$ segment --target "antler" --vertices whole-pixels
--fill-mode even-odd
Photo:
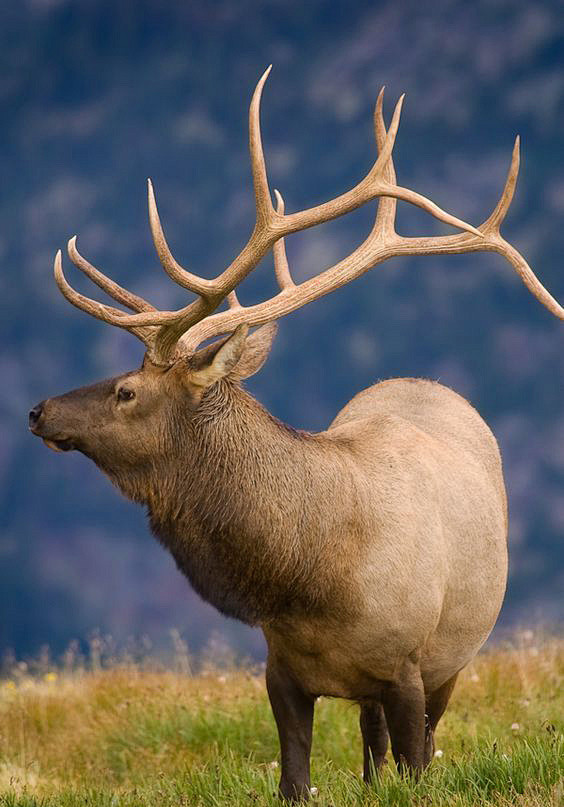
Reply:
[[[392,156],[404,96],[397,102],[389,129],[385,128],[382,114],[383,90],[379,94],[375,112],[375,131],[378,148],[377,160],[368,173],[354,188],[326,203],[292,214],[285,214],[282,196],[276,191],[277,208],[273,207],[269,188],[260,132],[260,103],[263,87],[270,71],[270,66],[257,84],[249,110],[249,141],[256,206],[256,223],[249,241],[230,265],[212,281],[193,274],[178,264],[168,247],[158,213],[152,183],[148,183],[149,221],[157,253],[164,269],[175,282],[199,296],[178,311],[157,311],[148,302],[124,289],[87,262],[78,252],[74,237],[69,243],[69,255],[76,266],[112,297],[135,312],[131,314],[89,299],[72,289],[64,277],[60,251],[55,260],[55,277],[60,290],[71,303],[103,321],[131,331],[147,345],[149,356],[155,363],[169,364],[180,354],[193,352],[204,339],[234,330],[239,324],[260,325],[279,318],[349,282],[388,258],[396,255],[453,253],[486,250],[498,252],[506,257],[538,300],[559,318],[564,320],[564,310],[540,283],[521,255],[501,237],[499,229],[511,202],[518,172],[519,158],[517,139],[504,192],[494,212],[478,229],[446,212],[420,194],[397,185]],[[284,246],[285,236],[344,215],[378,196],[380,200],[374,227],[366,240],[346,258],[313,278],[298,285],[291,278]],[[441,220],[465,231],[451,236],[404,238],[394,231],[396,199],[409,201]],[[252,271],[272,247],[274,252],[275,270],[280,292],[267,301],[248,307],[241,306],[233,289]],[[229,310],[213,313],[227,299]]]

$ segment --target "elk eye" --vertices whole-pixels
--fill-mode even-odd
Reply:
[[[125,387],[120,387],[117,392],[117,397],[118,401],[129,401],[135,399],[135,392],[132,390]]]

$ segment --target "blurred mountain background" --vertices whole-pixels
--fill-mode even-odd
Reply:
[[[146,176],[153,178],[165,231],[177,260],[207,278],[222,270],[245,243],[254,223],[254,206],[247,149],[247,108],[255,83],[267,65],[273,63],[261,110],[271,186],[281,188],[289,212],[327,200],[357,183],[374,160],[371,110],[380,87],[386,84],[386,116],[401,92],[408,92],[395,151],[399,182],[428,196],[448,210],[476,225],[489,215],[503,187],[515,133],[522,134],[522,175],[503,234],[526,256],[546,288],[564,300],[564,15],[562,3],[521,0],[341,2],[337,0],[218,0],[214,2],[151,0],[23,0],[0,6],[0,331],[0,653],[11,647],[20,658],[47,644],[58,654],[74,638],[84,639],[96,628],[120,641],[143,634],[159,646],[176,627],[194,652],[219,635],[240,652],[261,658],[264,649],[259,633],[224,619],[198,599],[150,534],[142,510],[124,500],[90,462],[79,454],[55,455],[27,432],[27,411],[40,399],[137,367],[143,353],[136,339],[72,308],[59,294],[52,277],[53,254],[76,232],[81,253],[121,283],[163,307],[184,306],[187,294],[166,277],[155,256],[146,219]],[[493,429],[502,447],[510,504],[510,583],[500,625],[561,621],[564,584],[564,413],[562,404],[564,357],[561,325],[529,293],[502,258],[487,254],[390,260],[347,287],[283,320],[271,359],[248,387],[277,416],[298,428],[321,430],[356,392],[381,378],[412,375],[440,380],[470,399]],[[287,245],[296,280],[309,277],[350,252],[372,226],[374,204],[343,219],[291,238]],[[408,235],[450,232],[429,217],[402,203],[398,217],[399,231]],[[264,261],[242,288],[242,302],[257,301],[274,290],[271,261]],[[66,260],[68,276],[78,288],[96,296],[83,279]]]

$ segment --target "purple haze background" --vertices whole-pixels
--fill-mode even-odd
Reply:
[[[246,139],[246,114],[254,84],[268,63],[275,64],[264,94],[262,121],[271,186],[281,188],[290,211],[326,200],[351,186],[366,172],[374,155],[370,113],[379,88],[385,83],[387,116],[400,92],[408,92],[395,152],[400,182],[425,194],[450,211],[477,224],[489,214],[502,188],[515,134],[522,134],[522,168],[517,192],[504,232],[526,256],[550,292],[564,300],[564,16],[561,2],[489,1],[387,2],[165,2],[154,0],[26,0],[0,9],[0,154],[2,170],[0,233],[0,491],[0,652],[10,647],[23,656],[48,643],[56,652],[97,628],[119,639],[146,634],[160,646],[175,626],[195,652],[218,632],[242,653],[263,654],[259,633],[222,618],[199,600],[149,533],[142,510],[126,502],[82,455],[55,455],[27,433],[27,409],[40,399],[131,368],[140,362],[141,347],[134,338],[76,311],[59,295],[50,272],[55,251],[77,232],[82,252],[109,274],[162,307],[184,305],[185,294],[168,280],[155,258],[146,221],[145,177],[153,177],[165,229],[177,259],[208,278],[221,271],[244,243],[252,227],[254,211]],[[284,319],[270,362],[248,386],[275,414],[298,428],[321,430],[352,395],[378,379],[396,375],[417,375],[442,380],[470,399],[493,428],[503,451],[510,502],[510,585],[500,624],[561,620],[564,582],[564,417],[562,403],[564,353],[561,326],[528,292],[501,258],[487,253],[473,256],[395,259],[336,293]],[[365,235],[375,208],[291,238],[287,246],[296,279],[308,277],[348,253]],[[271,262],[265,261],[242,287],[243,302],[256,301],[273,290]],[[405,234],[448,232],[419,212],[401,204],[398,225]],[[94,293],[70,268],[75,286]]]

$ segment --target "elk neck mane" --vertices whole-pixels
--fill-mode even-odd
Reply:
[[[335,595],[332,581],[339,579],[338,553],[328,546],[318,525],[326,523],[330,529],[331,518],[327,518],[327,502],[335,502],[342,493],[343,475],[334,459],[334,454],[319,436],[297,431],[277,420],[239,385],[224,379],[206,391],[196,413],[178,409],[168,428],[171,455],[150,469],[145,469],[131,488],[131,480],[114,480],[127,495],[147,505],[151,529],[160,542],[171,552],[178,566],[201,596],[225,614],[251,624],[263,623],[295,609],[314,610],[325,605],[328,598]],[[325,569],[323,581],[313,570]]]

